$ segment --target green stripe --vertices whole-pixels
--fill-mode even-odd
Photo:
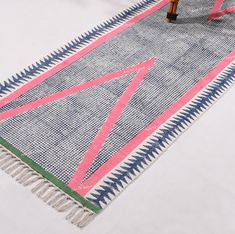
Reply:
[[[81,196],[77,193],[70,189],[66,184],[59,180],[53,175],[45,170],[40,166],[34,162],[34,161],[29,158],[19,150],[17,149],[4,139],[1,136],[0,139],[0,144],[10,151],[25,163],[34,170],[45,178],[52,183],[57,187],[70,196],[74,199],[79,202],[85,207],[91,210],[96,213],[100,213],[98,212],[102,209],[92,203]]]

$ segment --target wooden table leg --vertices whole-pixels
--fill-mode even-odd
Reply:
[[[174,22],[177,18],[178,14],[175,12],[177,12],[177,8],[179,1],[180,0],[171,0],[170,5],[168,10],[167,15],[168,22]]]

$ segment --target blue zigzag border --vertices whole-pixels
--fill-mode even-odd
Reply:
[[[154,4],[158,2],[157,0],[142,0],[142,1],[127,9],[98,26],[97,26],[83,35],[76,38],[59,49],[53,52],[39,61],[20,72],[14,75],[10,78],[2,83],[0,83],[0,97],[15,89],[22,84],[50,68],[67,57],[73,54],[79,49],[85,45],[89,44],[92,41],[117,26]]]
[[[217,79],[210,84],[197,98],[184,108],[180,112],[180,113],[171,119],[167,124],[151,137],[151,139],[147,142],[126,162],[124,162],[124,165],[117,169],[111,175],[105,179],[101,185],[90,194],[88,195],[87,199],[102,208],[108,204],[112,200],[111,196],[115,196],[128,184],[127,179],[131,180],[135,177],[147,166],[153,161],[159,157],[161,153],[170,143],[174,139],[182,133],[188,126],[192,124],[195,119],[202,113],[212,105],[225,91],[229,87],[235,82],[235,64],[231,64],[226,70],[219,75]]]

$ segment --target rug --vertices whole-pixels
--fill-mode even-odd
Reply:
[[[144,0],[72,41],[4,82],[0,86],[0,167],[24,186],[31,186],[32,192],[55,209],[66,214],[66,218],[78,227],[83,227],[110,203],[120,192],[157,159],[178,136],[183,132],[231,86],[235,79],[235,14],[235,2],[230,0],[215,0],[211,1],[197,0],[180,0],[179,16],[175,24],[168,24],[165,19],[169,0]]]

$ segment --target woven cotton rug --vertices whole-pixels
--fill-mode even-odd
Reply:
[[[58,211],[66,213],[68,220],[80,227],[84,226],[98,213],[104,208],[132,181],[163,153],[162,152],[228,89],[235,80],[235,10],[235,2],[231,0],[180,0],[180,16],[175,24],[165,23],[168,0],[144,0],[72,41],[35,64],[30,66],[12,77],[0,85],[0,167],[25,186],[31,186],[34,193]]]

